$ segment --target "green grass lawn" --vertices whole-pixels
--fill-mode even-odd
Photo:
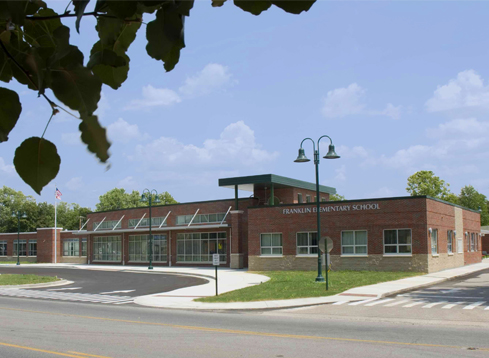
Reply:
[[[270,280],[262,284],[230,292],[217,296],[200,298],[195,301],[204,302],[241,302],[315,297],[334,295],[355,287],[368,285],[415,276],[423,274],[418,272],[385,272],[363,271],[337,271],[329,273],[329,290],[325,291],[325,283],[315,283],[316,272],[308,271],[269,271],[267,272],[255,272],[272,278]]]
[[[45,276],[41,276],[29,274],[0,274],[0,285],[18,285],[29,284],[44,283],[53,282],[59,280],[57,277]]]

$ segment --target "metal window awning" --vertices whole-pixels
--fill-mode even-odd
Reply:
[[[230,226],[227,224],[216,224],[214,225],[199,225],[185,226],[187,225],[168,227],[152,228],[152,232],[175,231],[201,229],[205,229],[226,228]],[[95,231],[88,231],[84,234],[109,234],[124,233],[145,232],[150,230],[147,226],[146,228],[134,229],[103,230]]]

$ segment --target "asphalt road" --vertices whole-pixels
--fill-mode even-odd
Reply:
[[[136,271],[103,271],[87,269],[55,268],[42,268],[28,265],[19,267],[0,267],[0,274],[34,274],[48,276],[56,276],[74,282],[74,284],[56,287],[37,289],[28,289],[31,291],[68,292],[85,294],[104,294],[121,295],[133,297],[163,292],[173,291],[180,288],[204,284],[208,282],[207,280],[191,276],[179,275],[158,272]]]
[[[91,305],[49,301],[19,299],[0,297],[0,313],[2,320],[0,327],[0,358],[83,357],[137,358],[156,357],[173,357],[186,358],[205,357],[226,358],[241,357],[266,358],[329,357],[375,358],[408,357],[485,357],[489,356],[488,327],[471,327],[445,325],[404,324],[395,322],[358,321],[321,319],[317,317],[273,316],[266,313],[223,313],[154,309],[132,306]]]
[[[340,305],[334,304],[279,311],[271,313],[277,315],[292,315],[298,317],[326,317],[335,318],[339,317],[355,319],[375,319],[385,321],[406,322],[418,322],[423,321],[428,324],[435,322],[480,326],[489,324],[489,270],[484,270],[459,279],[447,281],[441,284],[403,294],[393,296],[378,300],[366,300],[362,302],[347,303]]]

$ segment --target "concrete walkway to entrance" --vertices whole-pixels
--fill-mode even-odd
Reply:
[[[380,298],[440,283],[452,279],[465,276],[482,270],[489,269],[489,259],[485,259],[480,263],[457,268],[449,269],[434,273],[387,282],[366,286],[354,288],[333,296],[269,301],[223,303],[211,303],[193,302],[195,298],[215,295],[215,268],[156,267],[150,272],[147,267],[133,266],[85,265],[61,264],[39,264],[34,266],[62,267],[66,266],[89,270],[120,271],[144,271],[156,274],[160,273],[197,276],[208,279],[208,284],[183,288],[169,292],[137,297],[134,302],[140,305],[153,307],[183,309],[206,310],[237,310],[274,309],[300,307],[345,301],[355,301]],[[245,270],[237,270],[226,268],[218,268],[218,290],[219,294],[243,288],[260,284],[269,280],[266,276],[250,273]]]

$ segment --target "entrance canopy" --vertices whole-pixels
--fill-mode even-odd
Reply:
[[[263,174],[261,175],[247,176],[228,178],[219,179],[219,187],[235,188],[236,209],[237,207],[238,190],[242,190],[252,192],[255,194],[259,191],[264,190],[269,190],[271,197],[274,197],[274,189],[294,188],[303,189],[311,191],[315,191],[317,186],[313,183],[303,181],[289,178],[273,174]],[[319,188],[320,193],[336,194],[336,189],[331,187],[320,185]],[[273,200],[271,206],[274,202]]]

